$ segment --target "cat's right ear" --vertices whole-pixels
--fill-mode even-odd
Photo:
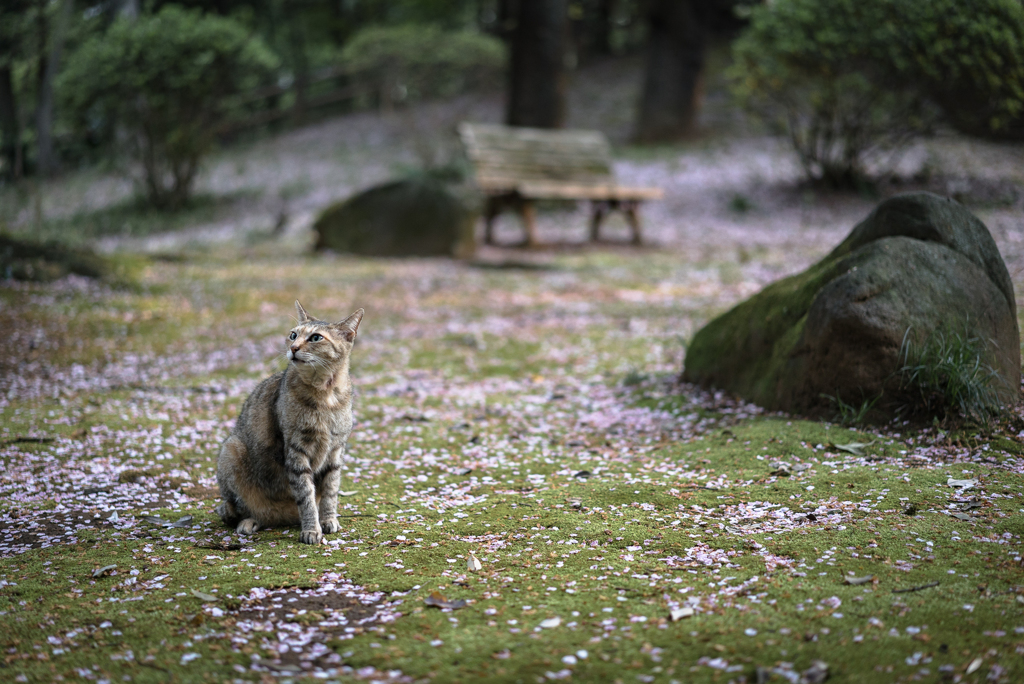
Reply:
[[[296,300],[295,305],[297,312],[298,318],[298,322],[301,323],[308,321],[310,318],[299,302],[300,301]]]

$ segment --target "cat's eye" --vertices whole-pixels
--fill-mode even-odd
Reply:
[[[293,331],[289,336],[289,340],[295,340],[297,336],[297,333]]]
[[[319,334],[314,334],[308,339],[312,342],[317,342],[323,339],[323,337]]]

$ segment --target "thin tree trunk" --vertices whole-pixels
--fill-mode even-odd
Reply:
[[[570,50],[580,64],[584,63],[595,57],[606,57],[612,55],[611,36],[611,28],[614,5],[614,0],[585,0],[581,3],[569,3],[569,22]]]
[[[308,56],[306,50],[307,37],[306,30],[301,13],[293,11],[288,20],[288,32],[289,48],[294,75],[295,100],[292,115],[293,121],[297,123],[305,118],[308,96],[308,85],[310,73]]]
[[[566,0],[519,0],[511,36],[511,61],[508,106],[506,120],[509,125],[559,129],[565,122],[565,79],[564,54],[568,27]]]
[[[649,42],[645,82],[640,104],[635,136],[638,142],[656,142],[676,140],[690,135],[695,131],[700,104],[702,75],[707,28],[701,11],[700,0],[654,0],[648,13]]]
[[[0,156],[4,161],[2,174],[18,179],[21,175],[20,155],[18,151],[20,146],[20,135],[16,96],[13,89],[12,72],[9,63],[0,67]]]
[[[609,55],[613,54],[613,47],[611,39],[612,33],[612,26],[614,19],[615,0],[598,0],[597,17],[597,25],[595,33],[594,48],[595,52],[602,55]]]
[[[59,65],[63,44],[74,0],[63,0],[50,41],[51,45],[39,85],[36,115],[37,163],[40,174],[51,175],[57,170],[57,161],[53,146],[52,131],[54,116],[54,106],[53,87]],[[41,52],[45,52],[45,43],[41,47]]]

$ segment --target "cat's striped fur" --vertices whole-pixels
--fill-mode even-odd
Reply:
[[[246,400],[233,430],[222,445],[218,461],[217,476],[223,502],[217,508],[218,515],[241,534],[252,534],[262,527],[301,524],[301,542],[319,544],[324,536],[338,531],[337,506],[341,461],[352,427],[352,393],[349,375],[350,354],[363,312],[361,308],[343,321],[332,324],[309,317],[297,300],[298,323],[289,333],[288,368],[262,381]]]

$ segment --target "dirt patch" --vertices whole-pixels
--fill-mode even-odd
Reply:
[[[372,622],[378,611],[377,601],[365,603],[364,598],[333,592],[322,594],[311,594],[308,589],[292,588],[280,594],[274,594],[246,604],[239,612],[239,617],[244,619],[297,622],[301,624],[310,625],[333,621],[349,624]],[[333,631],[344,631],[337,628]],[[324,631],[332,631],[330,627]]]
[[[254,664],[255,670],[282,673],[315,672],[330,676],[346,670],[343,659],[332,646],[364,632],[381,629],[378,625],[392,622],[401,615],[393,609],[400,601],[385,600],[381,592],[370,592],[343,579],[340,574],[329,572],[313,587],[253,588],[235,615],[242,634],[271,634],[277,637],[262,640],[262,645],[271,657]],[[215,617],[219,617],[220,608],[209,608]]]
[[[56,510],[33,510],[29,508],[12,508],[0,514],[0,557],[20,554],[30,550],[78,543],[80,533],[87,531],[113,531],[131,538],[150,536],[155,527],[151,524],[140,522],[144,512],[125,510],[123,506],[125,496],[112,492],[115,486],[87,488],[80,494],[96,504]],[[145,504],[153,510],[159,510],[175,505],[171,498],[157,497]]]
[[[220,498],[220,493],[218,488],[214,487],[208,487],[197,485],[196,486],[188,487],[181,490],[184,495],[196,500],[215,500]]]
[[[1012,207],[1024,198],[1024,188],[1012,179],[1000,178],[988,178],[972,175],[937,174],[925,179],[911,179],[907,181],[885,183],[881,189],[883,194],[889,196],[893,194],[915,190],[922,190],[950,197],[969,207],[978,208]]]
[[[101,513],[95,509],[76,509],[61,511],[32,511],[21,509],[13,509],[0,516],[0,556],[22,553],[30,549],[46,548],[60,544],[75,544],[78,540],[77,535],[84,530],[115,529],[115,521],[109,521],[110,512]]]

